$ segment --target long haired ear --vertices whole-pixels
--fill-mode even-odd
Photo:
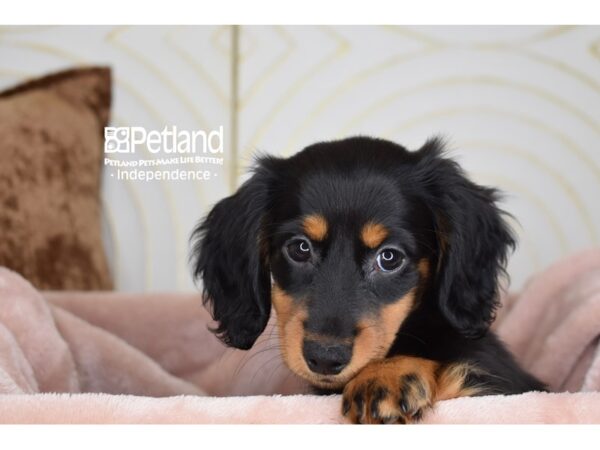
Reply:
[[[268,213],[270,173],[266,166],[268,157],[259,161],[252,177],[240,187],[235,194],[218,202],[194,231],[191,238],[193,242],[192,259],[194,278],[203,280],[203,301],[209,308],[218,325],[213,331],[226,345],[242,349],[249,349],[266,326],[270,313],[270,272],[267,252],[263,250],[262,233]]]
[[[480,186],[470,181],[456,162],[443,157],[443,143],[438,138],[428,141],[418,152],[420,158],[417,168],[417,175],[426,188],[425,204],[430,205],[438,247],[438,267],[435,281],[437,289],[439,307],[442,314],[451,325],[465,336],[473,338],[483,335],[495,317],[495,311],[498,306],[498,277],[505,274],[505,266],[509,250],[514,250],[515,241],[512,231],[503,218],[504,213],[495,205],[499,195],[496,190]]]

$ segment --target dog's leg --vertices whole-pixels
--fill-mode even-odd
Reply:
[[[444,365],[434,361],[415,357],[398,356],[373,362],[364,367],[345,387],[343,393],[343,414],[354,423],[413,423],[420,420],[424,411],[432,406],[435,401],[463,396],[477,395],[478,389],[468,386],[467,380],[472,367],[460,363]]]

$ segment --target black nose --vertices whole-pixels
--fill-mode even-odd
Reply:
[[[306,340],[303,346],[303,354],[309,368],[312,372],[329,375],[334,375],[340,373],[350,360],[352,353],[352,347],[348,345],[332,344],[324,344],[314,341]]]

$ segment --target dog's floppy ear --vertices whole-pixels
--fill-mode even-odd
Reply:
[[[249,349],[266,326],[270,313],[270,270],[262,240],[262,234],[268,214],[271,171],[267,167],[268,158],[259,161],[252,177],[241,186],[235,194],[218,202],[192,233],[193,246],[192,255],[194,275],[196,279],[202,278],[203,284],[203,300],[205,305],[209,305],[214,319],[219,323],[213,331],[227,345],[242,349]]]
[[[437,272],[435,280],[440,311],[449,323],[466,337],[478,337],[485,333],[495,316],[495,311],[498,305],[498,276],[503,275],[508,251],[515,248],[515,240],[510,228],[503,218],[504,213],[495,205],[499,195],[496,190],[480,186],[468,180],[457,163],[443,156],[443,144],[438,138],[427,142],[418,152],[420,157],[416,174],[425,185],[427,194],[425,202],[432,210],[433,224],[438,244],[438,257]]]

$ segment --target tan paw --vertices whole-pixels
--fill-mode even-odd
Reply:
[[[417,358],[394,358],[369,364],[354,378],[344,387],[342,412],[353,423],[373,424],[386,423],[414,423],[420,420],[424,412],[433,405],[435,363]]]

